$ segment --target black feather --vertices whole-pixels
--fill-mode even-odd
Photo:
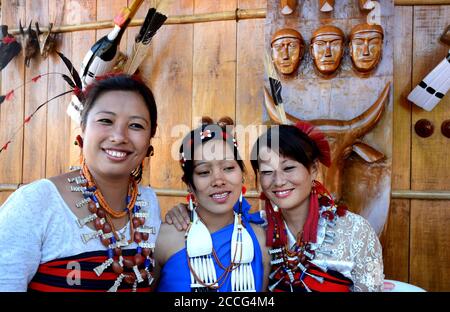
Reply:
[[[271,89],[272,97],[273,98],[276,105],[282,104],[283,103],[281,95],[282,87],[281,82],[278,80],[271,77],[269,77],[269,81]]]
[[[158,12],[154,8],[150,8],[148,12],[140,31],[136,38],[136,42],[142,41],[143,44],[148,44],[157,31],[164,23],[167,19],[167,16],[163,14]]]
[[[135,42],[139,43],[140,42],[141,42],[145,35],[146,29],[147,29],[150,22],[156,12],[156,9],[154,8],[150,8],[147,13],[146,17],[145,17],[143,25],[142,25],[138,34],[135,39]]]
[[[6,98],[6,96],[2,95],[0,97],[0,104],[2,104]]]
[[[62,74],[63,79],[68,83],[71,88],[76,88],[76,86],[70,77],[64,74]]]
[[[74,67],[70,60],[61,53],[57,51],[56,51],[68,69],[73,79],[71,86],[74,85],[80,89],[82,89],[82,83],[80,77],[78,73]],[[67,79],[63,77],[67,82],[69,81]],[[70,79],[69,80],[71,79],[67,76],[66,77]]]

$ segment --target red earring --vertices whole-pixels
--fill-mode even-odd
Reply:
[[[317,228],[319,216],[319,203],[315,180],[312,180],[312,186],[310,196],[309,209],[307,217],[303,229],[303,237],[304,241],[313,242],[311,243],[316,243],[317,237]]]
[[[189,206],[189,210],[191,211],[195,210],[194,209],[193,201],[195,200],[195,198],[194,194],[189,192],[186,198],[188,202]]]
[[[74,144],[80,146],[78,147],[83,148],[83,138],[79,135],[77,135],[75,140]]]

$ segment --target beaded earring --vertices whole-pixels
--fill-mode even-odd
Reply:
[[[317,238],[317,227],[319,215],[319,203],[317,191],[317,181],[313,179],[310,195],[310,199],[308,213],[303,229],[303,240],[315,243]]]
[[[188,202],[189,207],[188,205],[190,211],[192,212],[194,209],[193,199],[194,201],[195,199],[194,194],[190,192],[189,192],[186,198]]]

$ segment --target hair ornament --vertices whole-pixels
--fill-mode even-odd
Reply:
[[[303,121],[298,121],[295,125],[298,129],[304,133],[314,142],[320,153],[318,158],[321,163],[327,167],[331,166],[331,155],[329,143],[326,138],[324,134],[310,123]]]

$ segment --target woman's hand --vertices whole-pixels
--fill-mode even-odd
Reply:
[[[168,211],[165,216],[165,222],[169,224],[173,224],[176,228],[176,229],[180,231],[184,231],[187,230],[190,220],[188,209],[188,205],[187,204],[179,203],[179,204],[175,206]]]

